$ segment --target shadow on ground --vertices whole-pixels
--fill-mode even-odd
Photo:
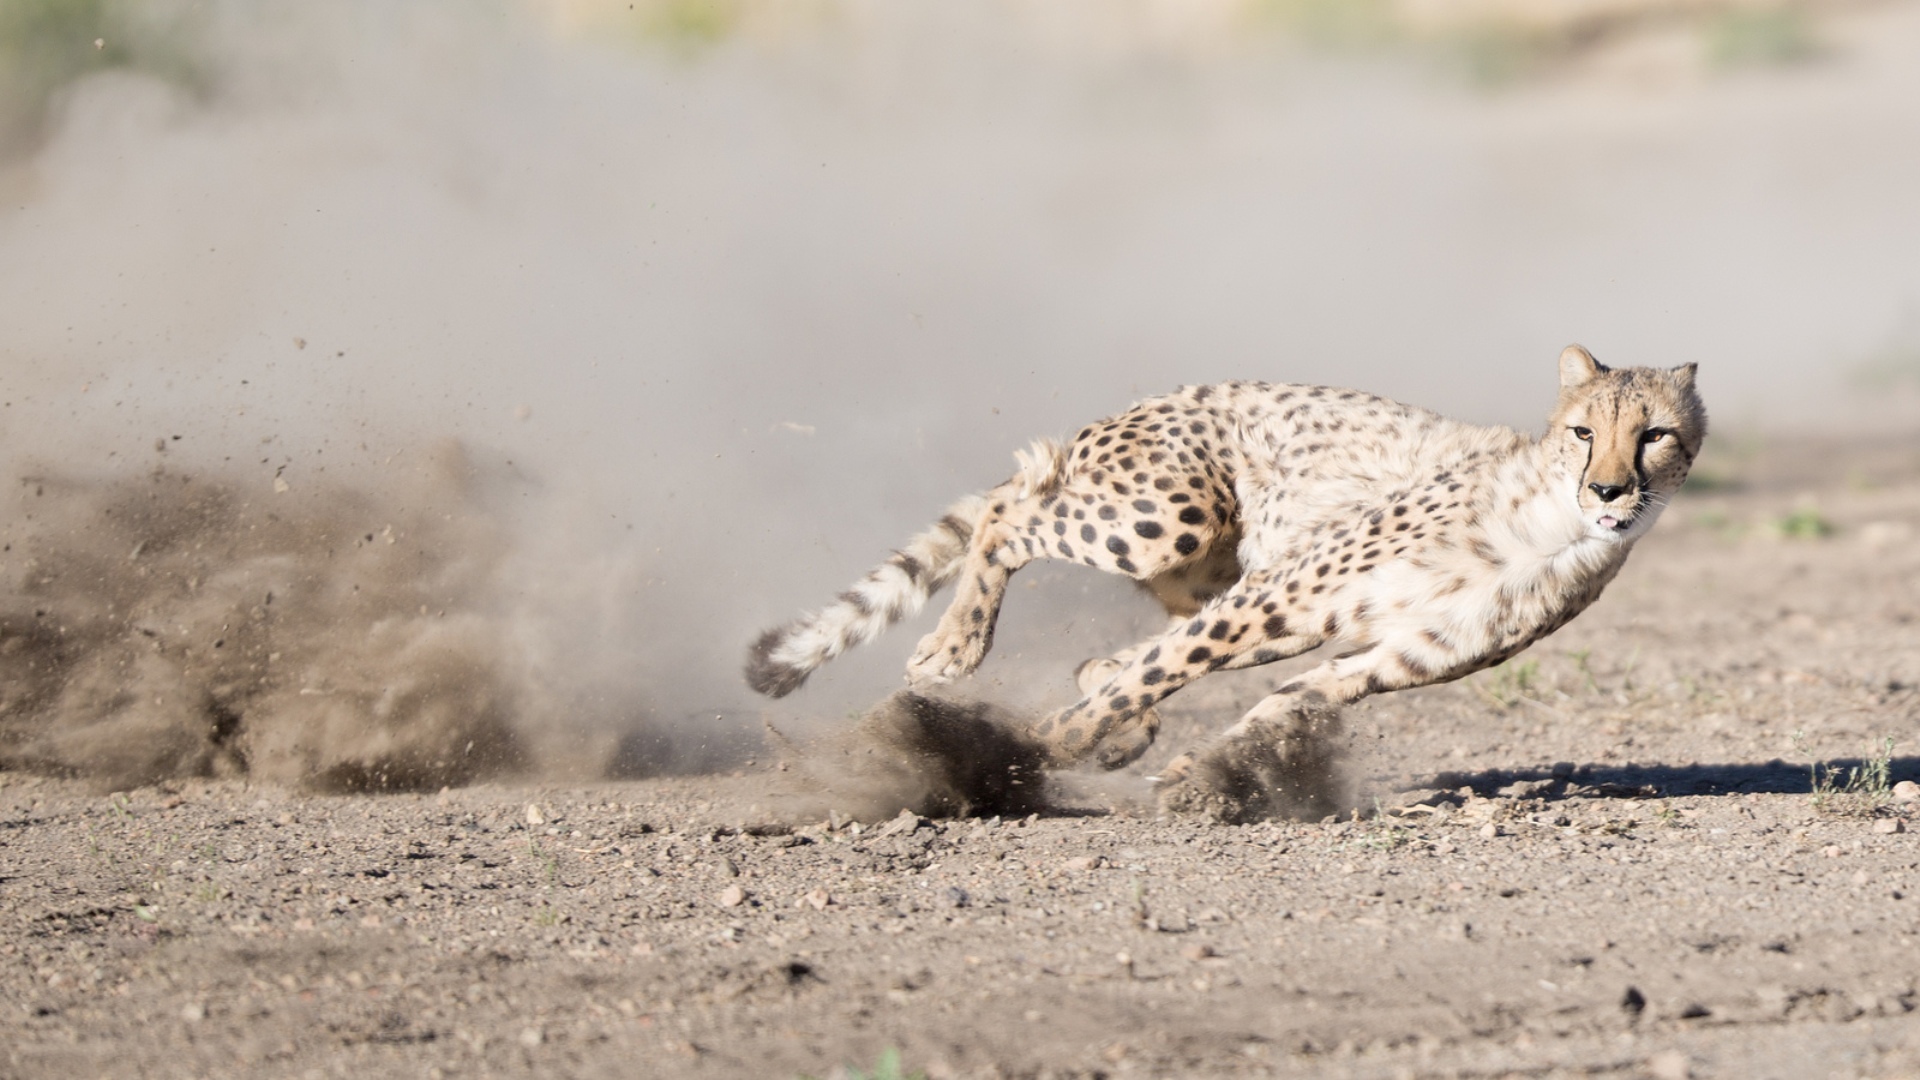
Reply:
[[[1486,794],[1519,782],[1565,780],[1539,792],[1539,797],[1551,799],[1601,794],[1618,797],[1660,797],[1735,793],[1814,794],[1814,780],[1811,766],[1774,759],[1761,764],[1645,764],[1557,766],[1550,769],[1492,770],[1471,773],[1443,772],[1416,786],[1452,789],[1467,787]],[[1894,757],[1890,764],[1890,782],[1920,778],[1920,757]],[[1823,777],[1830,769],[1838,780],[1865,766],[1864,758],[1837,759],[1821,764]]]

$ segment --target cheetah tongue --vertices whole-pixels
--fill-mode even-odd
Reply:
[[[1628,528],[1630,523],[1616,518],[1611,515],[1602,515],[1596,522],[1600,526],[1618,531],[1623,531]]]

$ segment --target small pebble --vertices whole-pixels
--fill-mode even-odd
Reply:
[[[886,837],[911,834],[927,822],[909,809],[902,809],[898,815],[879,829],[877,836]]]
[[[1691,1075],[1690,1064],[1685,1054],[1671,1050],[1658,1053],[1647,1060],[1647,1073],[1656,1080],[1687,1080]]]
[[[518,1038],[521,1045],[526,1048],[531,1049],[539,1047],[544,1041],[544,1033],[539,1027],[528,1027],[521,1031]]]
[[[741,905],[746,899],[745,891],[739,885],[730,885],[721,892],[718,898],[718,902],[722,907],[732,908]]]
[[[811,906],[817,911],[823,911],[832,901],[830,895],[823,889],[816,888],[805,895],[803,899],[805,903]]]
[[[1499,825],[1489,822],[1479,828],[1479,835],[1485,839],[1492,839],[1502,835],[1502,831]]]
[[[1904,822],[1897,818],[1877,819],[1873,824],[1873,832],[1877,834],[1897,834],[1905,831]]]
[[[528,825],[537,826],[545,824],[546,818],[537,803],[529,803],[526,808],[525,819]]]
[[[1892,796],[1896,802],[1920,802],[1920,784],[1912,780],[1903,780],[1893,786]]]
[[[197,1002],[190,1002],[181,1008],[180,1013],[181,1019],[189,1023],[197,1023],[204,1019],[206,1014],[204,1004]]]
[[[1096,857],[1082,856],[1065,860],[1062,865],[1065,870],[1072,872],[1082,872],[1091,870],[1097,867],[1101,861]]]

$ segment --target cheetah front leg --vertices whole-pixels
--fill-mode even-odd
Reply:
[[[1136,760],[1149,749],[1157,737],[1161,724],[1158,712],[1149,706],[1141,709],[1131,721],[1109,732],[1093,753],[1103,768],[1117,769]],[[1090,698],[1124,669],[1128,660],[1149,650],[1154,644],[1150,641],[1134,646],[1113,657],[1089,659],[1075,671],[1076,684],[1082,694]]]
[[[1332,659],[1284,685],[1257,704],[1232,727],[1207,746],[1176,759],[1162,774],[1158,792],[1162,808],[1174,813],[1195,814],[1232,824],[1275,817],[1315,819],[1341,809],[1337,762],[1341,752],[1342,708],[1371,694],[1420,684],[1430,680],[1409,670],[1386,650],[1365,649]]]
[[[1079,701],[1039,721],[1030,731],[1046,748],[1053,763],[1064,767],[1093,757],[1103,768],[1116,769],[1136,760],[1152,742],[1159,724],[1153,706],[1193,680],[1212,671],[1269,663],[1313,649],[1326,640],[1320,630],[1293,631],[1263,582],[1250,577],[1213,600],[1191,619],[1182,621],[1158,637],[1126,651],[1110,661],[1096,661],[1082,668],[1083,675],[1105,673],[1105,678]]]
[[[1121,768],[1140,758],[1155,742],[1162,724],[1158,711],[1150,706],[1142,709],[1131,720],[1117,725],[1103,737],[1093,755],[1098,764],[1108,770]],[[1130,661],[1151,651],[1158,645],[1158,639],[1151,639],[1125,649],[1111,657],[1088,659],[1075,670],[1076,687],[1088,698],[1112,698],[1114,691],[1101,689],[1122,672]],[[1231,670],[1254,665],[1257,650],[1233,655],[1219,670]],[[1177,633],[1189,623],[1188,618],[1175,619],[1173,633]],[[1261,658],[1257,663],[1266,663],[1270,658]]]

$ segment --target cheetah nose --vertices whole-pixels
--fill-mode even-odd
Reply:
[[[1611,502],[1618,498],[1622,495],[1631,491],[1631,485],[1616,485],[1597,483],[1588,484],[1589,489],[1595,493],[1603,502]]]

